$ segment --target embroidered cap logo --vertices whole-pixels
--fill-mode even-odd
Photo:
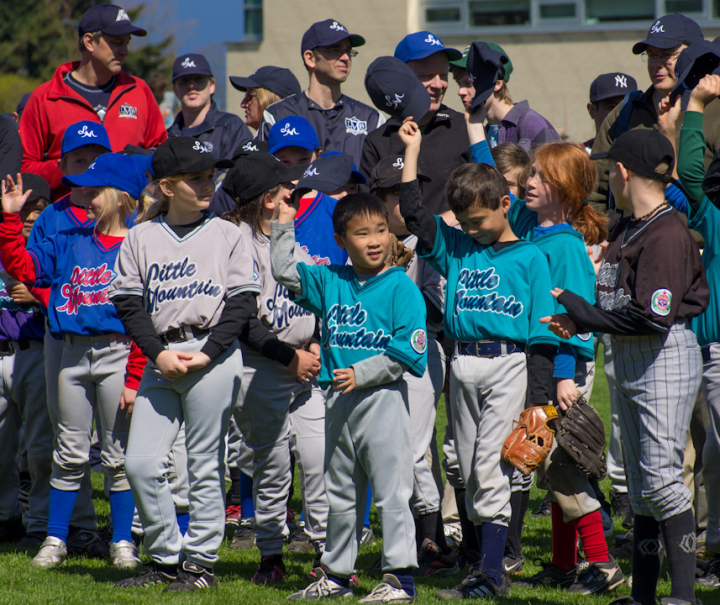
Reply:
[[[423,41],[425,42],[432,45],[442,46],[442,44],[441,40],[435,37],[431,34],[428,34],[428,37]]]
[[[396,110],[398,106],[402,104],[404,98],[404,94],[394,93],[394,99],[389,96],[391,95],[385,95],[386,106],[391,107]]]
[[[120,9],[117,14],[116,21],[130,21],[130,19],[124,9]]]
[[[247,151],[258,151],[258,147],[251,141],[248,141],[242,148]]]
[[[661,24],[659,20],[651,27],[650,31],[650,35],[651,34],[665,33],[664,26],[665,25]]]
[[[303,178],[306,178],[314,176],[320,176],[319,172],[318,172],[317,168],[311,165],[306,170],[303,175]]]
[[[330,25],[330,29],[347,33],[347,29],[342,25],[335,21]]]
[[[280,132],[285,136],[298,136],[298,131],[293,127],[291,128],[289,124],[285,124],[281,130]]]
[[[187,56],[181,64],[182,68],[187,68],[196,67],[196,65],[194,61],[193,61],[188,57]]]
[[[399,169],[403,169],[404,167],[404,163],[403,158],[397,158],[395,162],[394,162],[392,166],[397,168]]]
[[[615,76],[615,83],[616,87],[621,88],[627,88],[627,79],[625,75],[621,75],[619,74]]]
[[[211,151],[205,143],[200,141],[195,141],[193,148],[193,150],[199,151],[202,153],[211,153]]]
[[[97,135],[92,130],[88,130],[88,129],[87,125],[84,125],[81,129],[77,131],[78,135],[79,135],[83,138],[97,138]]]

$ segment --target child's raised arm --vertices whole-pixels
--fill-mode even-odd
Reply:
[[[422,136],[419,127],[416,122],[412,121],[412,117],[408,117],[403,123],[398,132],[398,134],[405,147],[404,161],[402,175],[402,183],[414,182],[417,178],[418,161]]]
[[[295,239],[294,230],[294,219],[298,209],[293,205],[281,200],[276,206],[271,227],[271,258],[272,274],[274,279],[298,295],[302,294],[302,283],[297,267],[298,262],[294,258]]]

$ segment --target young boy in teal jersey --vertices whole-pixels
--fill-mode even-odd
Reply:
[[[558,341],[538,324],[544,310],[554,308],[547,288],[551,282],[547,259],[533,243],[517,239],[509,224],[510,198],[507,194],[507,183],[497,169],[489,165],[471,164],[458,167],[449,178],[446,191],[448,202],[463,231],[451,228],[420,205],[421,197],[417,180],[417,166],[421,137],[417,124],[408,120],[398,132],[406,147],[400,195],[400,208],[408,229],[418,237],[417,252],[448,280],[443,328],[456,342],[450,368],[450,401],[457,452],[462,476],[467,488],[468,513],[475,526],[480,547],[481,563],[455,588],[438,591],[437,596],[444,599],[485,598],[506,594],[511,586],[502,563],[510,514],[510,484],[513,467],[501,459],[501,448],[524,404],[529,381],[531,403],[546,405],[551,399],[552,364]]]
[[[387,212],[381,200],[369,194],[352,194],[339,201],[332,216],[337,245],[346,250],[353,265],[306,265],[293,260],[295,243],[293,221],[297,209],[281,201],[278,206],[278,220],[271,225],[271,259],[274,278],[293,292],[297,303],[322,318],[320,387],[327,388],[325,478],[329,507],[326,547],[321,559],[322,567],[315,570],[318,579],[289,599],[313,599],[352,596],[349,581],[354,569],[362,528],[367,485],[369,480],[383,531],[383,580],[361,603],[396,603],[413,601],[416,593],[411,569],[417,567],[414,523],[409,503],[413,490],[413,466],[406,387],[401,378],[406,369],[418,377],[424,374],[427,354],[426,309],[422,294],[401,267],[389,267],[390,243]]]

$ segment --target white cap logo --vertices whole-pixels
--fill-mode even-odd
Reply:
[[[291,128],[289,124],[285,124],[281,130],[279,131],[281,132],[283,136],[298,136],[299,134],[297,130],[293,127]]]
[[[650,35],[651,34],[665,33],[664,29],[664,25],[661,24],[659,20],[651,27],[650,31]]]
[[[247,151],[259,151],[258,147],[251,141],[248,141],[242,148]]]
[[[619,88],[627,88],[627,79],[625,75],[619,74],[615,76],[615,86]]]
[[[193,61],[188,57],[187,56],[181,64],[182,68],[192,68],[196,67],[196,65],[194,61]]]
[[[317,168],[311,165],[304,173],[302,178],[306,178],[314,176],[320,176],[319,171],[318,173]]]
[[[211,153],[211,151],[205,143],[198,140],[196,140],[193,147],[193,150],[199,151],[202,153]]]
[[[404,98],[404,94],[394,93],[394,99],[391,98],[390,95],[385,95],[386,106],[391,107],[396,110],[398,106],[402,104]]]
[[[403,169],[404,167],[404,163],[403,158],[398,157],[392,166],[397,168],[399,169]]]
[[[92,130],[88,130],[88,129],[87,125],[84,125],[81,130],[77,131],[78,135],[79,135],[83,138],[97,138],[97,135]]]
[[[90,171],[90,170],[94,170],[95,166],[96,166],[96,162],[93,162],[88,168],[87,170]]]
[[[124,9],[120,9],[117,14],[116,21],[130,21],[130,19]]]
[[[330,29],[347,33],[347,29],[342,25],[335,21],[330,25]]]
[[[428,34],[428,37],[423,41],[431,45],[443,46],[442,45],[442,41],[437,38],[432,35],[434,34]]]

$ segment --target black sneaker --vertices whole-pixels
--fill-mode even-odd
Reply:
[[[507,575],[503,573],[499,574],[501,581],[498,585],[490,579],[487,574],[480,570],[474,570],[461,583],[452,588],[440,590],[436,594],[436,598],[443,600],[460,599],[492,599],[498,596],[506,595],[509,591],[511,587],[511,583]]]
[[[28,549],[35,548],[39,548],[46,537],[46,533],[42,532],[30,532],[25,535],[18,543],[19,547]]]
[[[294,553],[305,553],[312,552],[314,549],[310,536],[306,533],[303,526],[299,526],[291,533],[289,541],[288,551]]]
[[[551,503],[548,499],[544,499],[536,511],[529,516],[532,518],[547,517],[551,516]]]
[[[503,565],[504,571],[508,574],[518,574],[524,572],[523,566],[524,560],[522,556],[518,557],[514,557],[506,556],[503,560]]]
[[[180,567],[179,572],[176,579],[165,588],[164,592],[171,592],[192,591],[200,589],[205,589],[217,586],[217,579],[214,573],[209,569],[189,561],[184,561]]]
[[[709,588],[716,588],[720,587],[720,557],[716,557],[707,562],[703,567],[702,573],[703,574],[696,578],[696,583],[701,586]]]
[[[110,559],[109,537],[105,532],[97,530],[91,530],[71,527],[66,543],[67,545],[68,554],[82,556],[84,555],[102,559]]]
[[[153,585],[162,584],[169,584],[177,580],[177,572],[170,572],[171,566],[161,566],[153,561],[151,564],[143,567],[140,572],[133,576],[119,581],[115,583],[115,587],[120,588],[142,588]]]
[[[610,556],[608,562],[592,562],[586,561],[578,566],[577,578],[573,584],[568,588],[568,592],[585,595],[590,594],[595,594],[607,592],[619,586],[624,580],[624,575],[614,559]]]
[[[471,568],[479,563],[481,559],[481,554],[477,551],[469,548],[463,543],[461,543],[457,550],[458,562],[461,568]]]
[[[20,541],[25,535],[25,528],[22,522],[22,517],[18,517],[7,521],[0,521],[0,542],[6,542],[15,543]]]
[[[614,544],[608,551],[611,556],[616,559],[632,559],[634,538],[632,529],[625,534],[619,535],[615,538]]]
[[[574,583],[576,576],[576,567],[566,571],[553,564],[537,561],[536,563],[542,565],[542,570],[524,581],[514,583],[517,586],[541,586],[557,588],[567,588]]]
[[[245,517],[240,519],[239,524],[235,530],[233,536],[230,546],[231,549],[236,550],[250,550],[255,546],[254,523],[254,518],[249,518]]]
[[[413,575],[418,576],[446,576],[458,574],[460,570],[458,563],[458,558],[454,550],[450,549],[445,554],[435,542],[425,537],[418,555],[418,569],[413,571]]]
[[[277,554],[261,557],[261,561],[255,573],[252,578],[252,582],[256,584],[275,584],[285,582],[286,572],[282,554]]]
[[[633,513],[628,494],[626,493],[620,493],[614,490],[610,490],[610,498],[613,516],[619,519],[625,519],[629,513],[631,516]]]

